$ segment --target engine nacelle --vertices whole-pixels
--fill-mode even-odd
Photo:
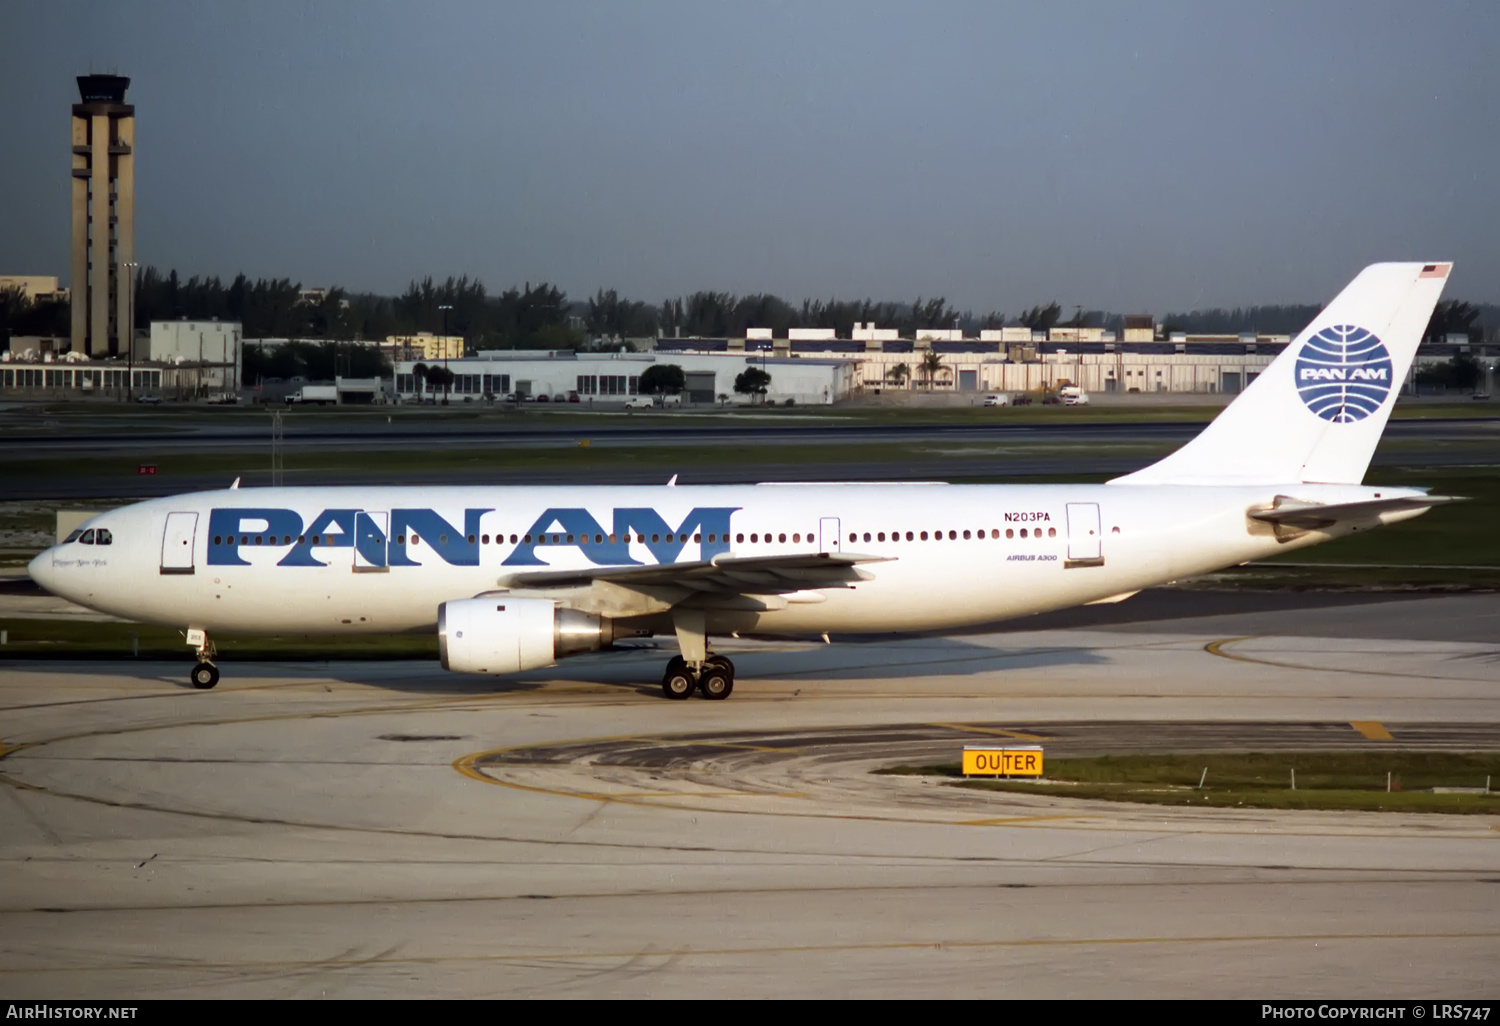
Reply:
[[[608,648],[614,639],[611,619],[560,607],[549,599],[497,596],[449,601],[439,606],[438,630],[442,667],[455,672],[505,674],[551,665],[561,657]]]

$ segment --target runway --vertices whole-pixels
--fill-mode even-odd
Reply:
[[[653,417],[638,424],[620,424],[621,417],[566,416],[484,421],[475,416],[431,417],[409,411],[391,418],[330,414],[288,418],[284,452],[312,463],[285,469],[286,484],[572,484],[583,478],[598,484],[656,484],[679,472],[682,483],[713,484],[818,480],[979,480],[1057,475],[1075,478],[1124,474],[1148,464],[1201,432],[1204,422],[875,424],[818,418],[812,425],[789,414],[783,423],[726,414]],[[222,487],[238,477],[246,488],[271,482],[269,418],[233,414],[220,425],[199,418],[182,424],[125,411],[114,424],[102,416],[67,421],[66,429],[40,426],[12,411],[9,420],[24,435],[0,472],[0,501],[39,500],[139,499]],[[1391,421],[1373,461],[1374,467],[1431,468],[1494,465],[1500,420],[1472,418]],[[514,462],[517,454],[575,453],[584,439],[597,462],[585,468],[546,461]],[[170,460],[208,454],[218,458],[210,468],[172,470]],[[471,461],[413,465],[413,456],[436,451],[448,458],[470,453]],[[167,462],[161,473],[139,474],[139,463]],[[480,461],[497,452],[512,460],[493,467]]]
[[[664,702],[654,683],[666,653],[646,648],[582,658],[511,680],[469,680],[417,662],[229,665],[216,692],[188,691],[183,664],[0,663],[0,990],[13,997],[395,996],[1318,997],[1493,999],[1500,942],[1500,817],[1218,810],[1124,805],[956,789],[935,778],[871,775],[870,769],[916,759],[954,758],[964,742],[1033,739],[1052,753],[1360,748],[1500,749],[1500,595],[1374,601],[1169,611],[1154,619],[1035,621],[970,636],[727,646],[741,675],[730,702]],[[1353,724],[1381,723],[1391,740],[1374,740]]]

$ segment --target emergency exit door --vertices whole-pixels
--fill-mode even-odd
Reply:
[[[1102,530],[1099,504],[1094,503],[1070,503],[1065,506],[1068,533],[1066,567],[1102,566],[1104,562],[1102,547]]]
[[[826,553],[836,553],[841,552],[840,528],[840,518],[821,518],[819,530],[819,551]]]

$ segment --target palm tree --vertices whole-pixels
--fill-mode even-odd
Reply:
[[[429,369],[425,363],[419,362],[412,367],[412,373],[416,380],[418,401],[420,402],[422,393],[424,389],[427,373]]]
[[[900,387],[910,378],[911,374],[910,368],[905,362],[897,364],[890,368],[887,374],[887,379]]]
[[[942,368],[942,359],[941,355],[929,349],[923,356],[921,367],[929,389],[931,389],[938,371]]]

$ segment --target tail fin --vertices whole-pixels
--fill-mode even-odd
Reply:
[[[1110,482],[1124,484],[1244,484],[1306,482],[1360,484],[1452,266],[1448,263],[1387,263],[1368,266],[1306,327],[1277,359],[1194,440],[1156,464]]]

